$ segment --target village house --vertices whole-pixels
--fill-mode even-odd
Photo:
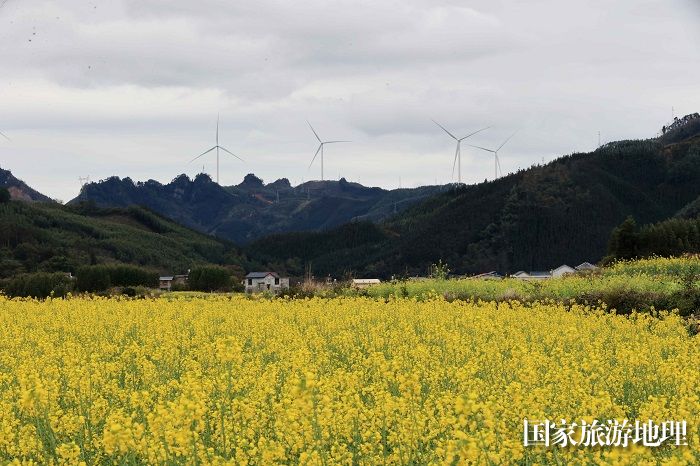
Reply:
[[[580,272],[593,271],[598,269],[598,267],[588,262],[584,262],[575,267],[576,270]]]
[[[269,292],[277,294],[284,290],[289,288],[289,278],[283,278],[274,272],[251,272],[246,275],[243,283],[246,293],[265,292]]]
[[[585,262],[575,267],[571,267],[567,265],[562,265],[548,272],[541,271],[531,272],[519,271],[511,275],[511,277],[526,280],[537,280],[553,278],[560,278],[565,276],[587,271],[596,270],[598,267],[588,262]]]
[[[182,286],[187,285],[188,275],[174,275],[172,276],[163,276],[159,277],[159,289],[165,291],[170,291],[174,285],[178,285]]]
[[[576,274],[576,269],[573,268],[567,265],[562,265],[552,270],[551,273],[552,278],[560,278],[566,275]]]
[[[353,287],[358,288],[366,288],[372,285],[380,284],[382,282],[378,279],[374,278],[369,278],[371,279],[352,279],[351,283]]]

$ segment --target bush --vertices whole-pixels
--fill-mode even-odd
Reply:
[[[230,291],[232,283],[232,278],[230,273],[226,268],[218,266],[203,266],[194,268],[190,272],[188,280],[190,289],[196,291]]]
[[[4,288],[5,293],[11,297],[24,297],[45,298],[50,296],[59,297],[64,297],[73,290],[74,282],[66,273],[54,273],[38,272],[40,273],[22,274],[5,281]]]
[[[158,283],[158,276],[155,272],[135,266],[118,264],[119,265],[103,265],[85,266],[78,269],[77,274],[77,289],[81,291],[92,292],[104,291],[112,287],[133,287],[137,286],[152,287],[156,287]]]

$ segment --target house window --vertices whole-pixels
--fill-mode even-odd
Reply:
[[[267,290],[270,290],[270,284],[267,284]]]
[[[275,285],[279,285],[279,278],[275,278]]]
[[[253,282],[252,278],[249,278],[248,281],[248,285],[252,286]]]

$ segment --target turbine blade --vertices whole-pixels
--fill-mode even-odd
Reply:
[[[467,135],[460,139],[460,141],[461,141],[474,135],[487,129],[490,129],[490,127],[487,127],[480,129]]]
[[[307,119],[307,123],[317,139],[321,144],[322,142],[320,138],[308,120]]]
[[[500,163],[500,160],[498,156],[497,152],[495,153],[496,161],[497,165],[500,176],[502,177],[503,175]]]
[[[460,140],[457,138],[444,127],[437,122],[438,121],[432,120],[433,122],[441,128],[451,137],[456,140]]]
[[[479,146],[469,144],[470,147],[478,148],[480,149],[488,152],[495,153],[495,151],[490,149],[489,149]]]
[[[218,147],[219,143],[219,126],[220,114],[217,114],[217,118],[216,135],[216,144]]]
[[[11,141],[9,137],[4,134],[5,133],[0,132],[0,136],[1,136],[8,140],[9,141]]]
[[[193,159],[188,163],[190,163],[194,162],[194,161],[212,151],[216,149],[218,147],[216,146],[215,146],[211,148]]]
[[[510,137],[509,137],[496,149],[497,151],[501,149],[512,137],[514,137],[517,132],[516,130]]]
[[[324,142],[324,144],[337,143],[349,143],[353,141],[339,140],[335,140],[337,141],[328,141]]]
[[[323,148],[323,143],[321,143],[318,148],[310,164],[308,169],[310,169],[313,164],[313,163],[321,150],[322,146]]]
[[[220,146],[219,147],[220,149],[235,157],[240,160],[240,161],[245,162],[242,158],[236,155],[224,147]]]

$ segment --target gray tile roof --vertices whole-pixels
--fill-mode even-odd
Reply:
[[[278,274],[274,272],[251,272],[247,274],[245,278],[265,278],[266,276],[271,275],[276,278],[280,278]]]

